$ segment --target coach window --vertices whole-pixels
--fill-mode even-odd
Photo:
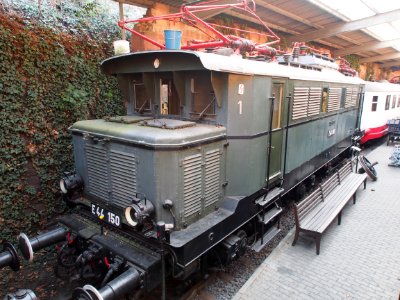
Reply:
[[[321,111],[322,113],[326,113],[327,111],[328,95],[328,88],[323,88],[321,104]]]
[[[371,111],[375,111],[377,110],[378,96],[373,96],[372,103]]]
[[[391,95],[387,95],[385,105],[385,110],[389,110],[390,107],[390,103]]]
[[[396,107],[397,97],[396,95],[393,95],[392,105],[392,109]]]

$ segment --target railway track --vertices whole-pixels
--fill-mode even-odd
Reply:
[[[280,220],[282,230],[263,250],[257,253],[250,249],[249,248],[242,257],[222,269],[211,269],[206,279],[200,280],[194,284],[177,299],[182,300],[215,300],[231,299],[236,293],[251,276],[257,268],[268,256],[288,233],[294,225],[294,219],[292,211],[292,200],[289,199]]]

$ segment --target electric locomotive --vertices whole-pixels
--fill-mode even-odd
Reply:
[[[164,243],[167,274],[183,278],[200,269],[208,252],[213,248],[226,263],[240,255],[247,244],[248,237],[256,233],[266,240],[279,230],[273,225],[281,210],[276,200],[345,151],[351,144],[351,136],[356,128],[358,105],[363,83],[359,78],[345,76],[334,70],[325,69],[315,70],[275,63],[270,63],[211,53],[180,51],[149,51],[113,57],[103,62],[102,69],[108,74],[117,76],[129,115],[95,120],[79,121],[70,127],[74,146],[75,171],[69,173],[61,180],[60,185],[68,200],[79,207],[77,212],[60,219],[58,228],[37,237],[20,236],[20,248],[25,258],[33,260],[34,252],[50,244],[66,240],[61,250],[61,267],[69,268],[63,261],[70,255],[87,273],[100,274],[107,273],[108,265],[115,264],[115,273],[110,277],[119,283],[121,275],[130,289],[135,286],[150,290],[161,283],[160,235],[166,236]],[[93,296],[99,292],[89,284],[79,291]]]
[[[301,187],[306,179],[312,180],[317,172],[344,156],[351,145],[351,138],[358,125],[358,109],[363,93],[363,80],[340,73],[333,60],[321,55],[306,53],[303,47],[296,47],[292,55],[281,55],[276,59],[269,59],[277,53],[264,46],[264,55],[247,58],[230,49],[212,49],[208,51],[174,50],[145,51],[116,56],[105,60],[101,66],[104,73],[117,77],[128,115],[78,121],[69,128],[73,140],[75,167],[60,180],[60,187],[68,203],[75,207],[71,214],[61,217],[55,229],[30,238],[22,233],[19,237],[19,248],[25,259],[32,260],[36,251],[53,244],[58,244],[57,274],[86,281],[86,285],[73,291],[73,299],[115,299],[139,289],[150,291],[164,282],[166,276],[184,280],[216,260],[220,263],[228,263],[242,255],[251,240],[255,240],[253,247],[257,251],[279,232],[278,221],[281,211],[280,199],[292,190]],[[0,266],[9,266],[16,270],[20,264],[14,246],[8,243],[0,257]],[[249,43],[234,39],[237,49],[248,48]]]

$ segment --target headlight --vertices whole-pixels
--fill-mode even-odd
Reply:
[[[82,187],[83,185],[83,180],[80,175],[75,173],[76,172],[72,172],[70,173],[66,173],[64,174],[65,176],[61,178],[59,183],[62,193],[66,194],[70,192],[78,189]]]
[[[137,225],[142,225],[145,219],[149,217],[151,217],[154,212],[154,207],[152,203],[148,200],[141,200],[137,199],[137,201],[124,209],[125,217],[128,223],[129,224],[134,227],[139,226]]]

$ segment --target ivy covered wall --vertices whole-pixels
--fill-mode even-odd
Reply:
[[[71,138],[67,130],[76,120],[98,118],[108,115],[121,115],[124,110],[115,79],[102,74],[99,68],[100,62],[111,55],[110,43],[96,41],[55,31],[41,26],[28,24],[22,19],[0,13],[0,192],[0,239],[10,239],[14,241],[17,234],[22,231],[29,233],[41,228],[54,216],[65,211],[65,207],[59,192],[58,181],[63,171],[72,169],[72,153]]]

